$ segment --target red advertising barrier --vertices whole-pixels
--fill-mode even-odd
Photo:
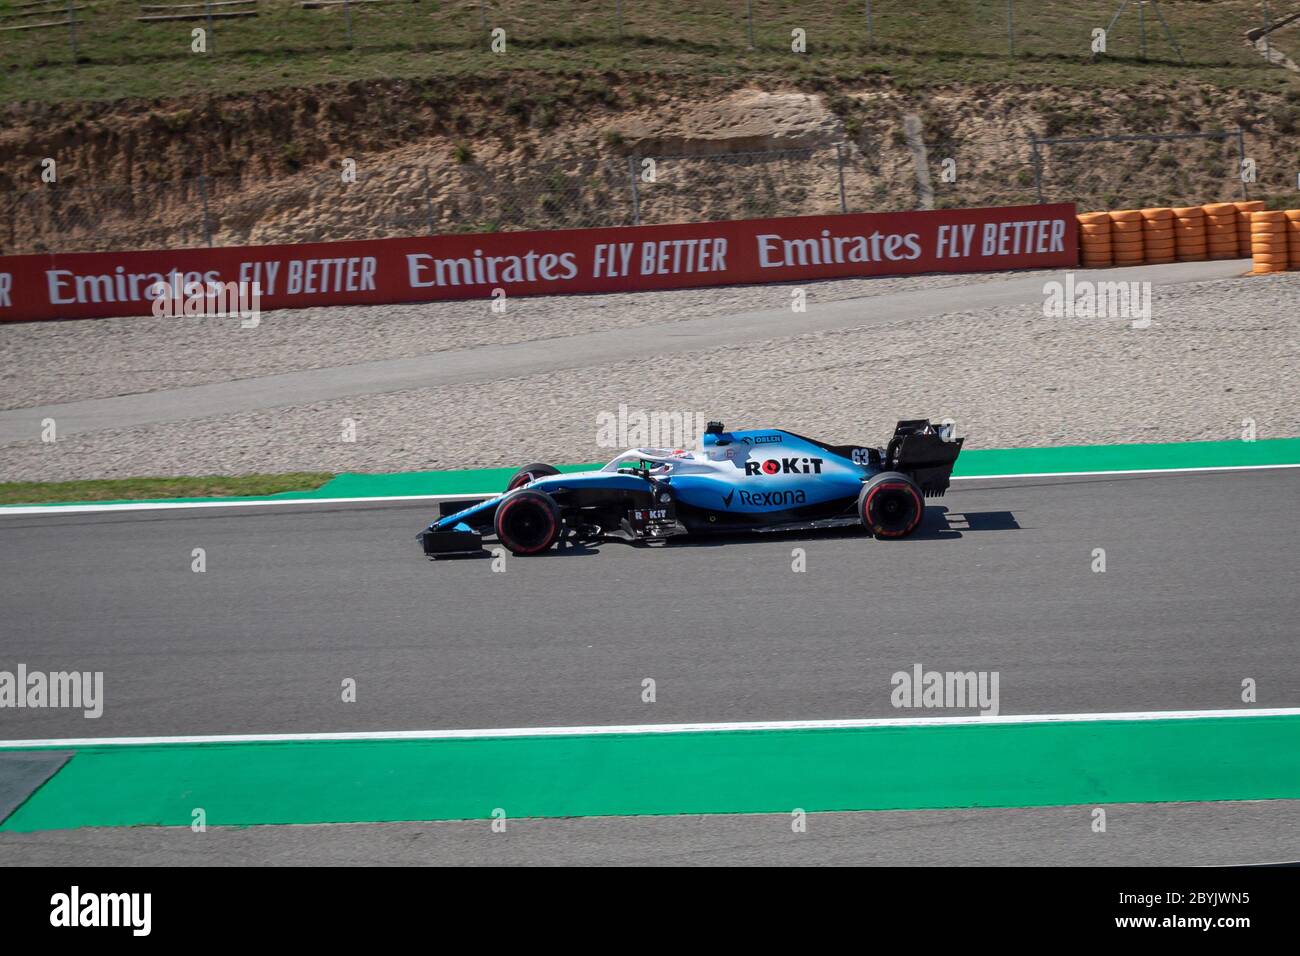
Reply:
[[[634,227],[479,234],[252,247],[203,248],[168,251],[53,254],[0,257],[0,321],[120,316],[152,313],[161,283],[178,290],[195,283],[259,283],[261,310],[329,305],[368,304],[490,297],[499,288],[508,296],[608,292],[938,272],[968,272],[1076,265],[1079,260],[1073,203],[872,214],[856,214]]]

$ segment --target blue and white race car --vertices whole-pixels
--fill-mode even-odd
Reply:
[[[639,448],[622,453],[601,470],[563,473],[548,464],[530,464],[515,474],[501,495],[481,501],[441,502],[442,515],[419,535],[425,553],[434,558],[483,554],[483,536],[491,534],[514,555],[538,555],[561,543],[616,539],[632,542],[652,542],[683,534],[814,529],[860,524],[879,539],[905,538],[921,525],[925,498],[943,495],[964,440],[953,437],[951,425],[935,426],[928,420],[900,421],[886,448],[829,444],[775,428],[727,432],[719,422],[708,423],[700,451]]]

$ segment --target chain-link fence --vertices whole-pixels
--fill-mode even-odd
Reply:
[[[1203,184],[1207,178],[1224,186],[1214,197],[1220,201],[1249,198],[1255,174],[1246,151],[1244,130],[1155,135],[1137,134],[1086,137],[1040,138],[1033,140],[1036,164],[1040,167],[1038,201],[1074,201],[1088,209],[1188,205],[1204,202]],[[1121,145],[1127,148],[1121,175],[1109,164],[1116,148]],[[1190,178],[1193,169],[1200,179],[1194,183]]]
[[[1109,0],[629,0],[0,0],[0,53],[7,65],[180,63],[196,55],[288,59],[310,51],[491,50],[493,42],[525,48],[652,46],[699,51],[861,52],[869,50],[938,56],[1078,58],[1094,55],[1097,28],[1107,29],[1104,56],[1221,65],[1285,65],[1266,53],[1291,20],[1285,0],[1216,0],[1204,3]],[[1256,49],[1243,40],[1247,29],[1255,33]]]
[[[793,149],[701,155],[609,156],[554,159],[529,164],[464,162],[437,166],[340,167],[276,179],[199,177],[174,183],[98,186],[52,184],[34,192],[0,194],[0,252],[96,251],[217,245],[258,245],[508,230],[580,228],[824,214],[1074,201],[1083,209],[1192,204],[1249,197],[1300,206],[1296,184],[1257,176],[1246,132],[1239,129],[1216,132],[929,142],[899,134],[884,141],[839,142]]]

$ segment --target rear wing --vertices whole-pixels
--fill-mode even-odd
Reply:
[[[898,471],[910,475],[927,497],[941,496],[948,488],[952,471],[965,438],[954,438],[952,424],[933,425],[928,419],[899,421],[885,452],[884,470]]]

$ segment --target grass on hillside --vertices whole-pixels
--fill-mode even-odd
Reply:
[[[62,482],[16,482],[0,483],[0,505],[37,504],[64,502],[107,501],[209,497],[234,497],[263,496],[292,491],[304,491],[316,489],[333,477],[333,473],[286,473],[237,476],[214,476],[112,479]]]
[[[258,17],[216,21],[208,54],[191,53],[191,30],[205,26],[203,20],[141,24],[137,0],[79,0],[75,67],[67,28],[0,33],[0,100],[112,99],[122,97],[167,97],[200,91],[231,92],[384,77],[490,74],[501,71],[666,72],[708,75],[773,75],[851,79],[885,72],[901,85],[1014,81],[1066,86],[1121,87],[1152,79],[1188,79],[1244,88],[1273,89],[1296,82],[1286,70],[1269,66],[1243,42],[1244,31],[1260,24],[1262,7],[1254,0],[1164,0],[1161,6],[1188,63],[1181,66],[1152,13],[1146,14],[1147,61],[1139,59],[1139,6],[1133,3],[1108,38],[1108,56],[1096,64],[1088,61],[1091,31],[1108,23],[1119,0],[1015,0],[1015,56],[1008,56],[1006,0],[873,0],[873,40],[868,41],[864,0],[753,0],[754,49],[750,49],[746,0],[624,0],[621,37],[615,0],[489,0],[487,26],[506,30],[506,52],[488,52],[477,0],[364,3],[353,8],[350,49],[344,8],[302,9],[296,0],[257,0]],[[0,25],[40,22],[49,16],[14,18],[21,0],[0,0]],[[1300,24],[1278,30],[1276,42],[1300,58]],[[794,29],[806,31],[807,55],[790,52]],[[1274,18],[1293,11],[1278,1]]]

